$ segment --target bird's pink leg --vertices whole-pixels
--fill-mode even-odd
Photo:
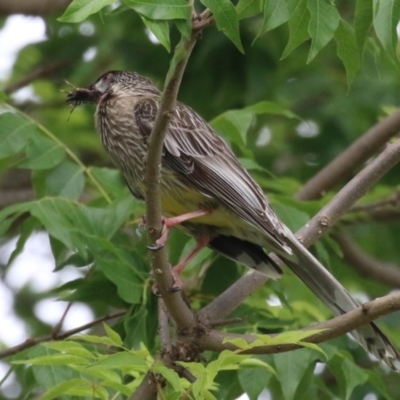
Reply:
[[[196,238],[196,245],[192,249],[187,256],[183,258],[180,262],[171,269],[171,271],[173,278],[173,286],[166,290],[172,292],[178,291],[182,289],[183,283],[179,275],[188,264],[202,249],[208,245],[211,239],[210,237]],[[154,294],[159,295],[157,284],[154,284],[152,289]]]
[[[181,224],[181,223],[191,219],[207,215],[213,212],[210,210],[200,210],[202,209],[180,215],[175,217],[167,218],[163,218],[162,222],[163,224],[162,232],[160,238],[156,242],[154,246],[146,246],[151,250],[155,251],[160,249],[165,246],[170,230],[175,226]]]

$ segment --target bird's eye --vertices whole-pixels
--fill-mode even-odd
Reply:
[[[113,74],[109,73],[108,74],[107,73],[103,79],[105,80],[103,81],[111,81],[112,79],[112,75]]]

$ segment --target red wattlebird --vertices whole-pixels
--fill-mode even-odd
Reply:
[[[164,219],[164,231],[154,248],[164,245],[170,228],[175,225],[196,239],[197,244],[191,253],[173,269],[175,280],[174,289],[180,289],[179,273],[195,254],[207,245],[227,257],[256,270],[273,279],[279,278],[282,272],[278,265],[265,253],[263,249],[274,252],[310,289],[336,315],[341,315],[360,306],[347,291],[297,239],[275,214],[261,189],[240,163],[229,147],[197,113],[189,107],[178,102],[166,133],[162,163],[161,198],[163,212],[168,218]],[[68,100],[76,105],[85,102],[97,103],[95,123],[103,144],[114,162],[122,172],[133,195],[142,201],[145,196],[143,181],[144,163],[149,138],[159,106],[161,92],[147,78],[131,72],[112,71],[103,75],[87,89],[77,89],[68,95]],[[356,340],[376,357],[395,370],[394,362],[400,360],[400,355],[390,341],[373,322],[351,332]]]

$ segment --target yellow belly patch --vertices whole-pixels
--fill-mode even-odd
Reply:
[[[221,227],[230,227],[239,217],[224,207],[216,205],[217,204],[212,205],[209,198],[198,192],[194,192],[192,193],[188,191],[183,194],[182,192],[177,195],[177,192],[174,196],[164,194],[161,198],[163,213],[168,217],[173,216],[177,216],[201,209],[208,209],[207,205],[209,204],[212,211],[209,215],[198,217],[191,220],[192,223],[196,223]]]

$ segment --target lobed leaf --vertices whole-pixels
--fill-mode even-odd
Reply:
[[[157,39],[165,48],[170,53],[171,47],[169,33],[169,25],[167,21],[163,20],[156,20],[150,19],[141,14],[142,20],[147,27],[154,35]]]
[[[289,30],[289,39],[287,44],[283,52],[281,59],[285,58],[295,49],[305,41],[309,39],[310,35],[308,31],[308,27],[310,22],[310,13],[307,6],[307,0],[295,0],[295,6],[292,11],[288,24]]]
[[[58,20],[59,22],[77,23],[82,21],[86,19],[91,15],[99,11],[103,8],[115,2],[115,0],[73,0],[64,13]]]
[[[46,179],[46,188],[47,186],[46,194],[50,196],[57,196],[67,198],[73,200],[78,200],[82,193],[85,185],[85,181],[83,168],[80,166],[67,160],[65,160],[53,169]]]
[[[327,44],[333,37],[336,30],[339,24],[340,16],[337,10],[333,5],[322,0],[308,0],[307,6],[311,16],[308,29],[312,42],[307,62],[310,63],[315,57]]]
[[[191,17],[191,12],[192,10],[190,2],[183,0],[123,0],[125,4],[133,9],[140,14],[152,20],[163,20],[180,19],[189,20]]]
[[[315,363],[318,359],[318,354],[313,351],[306,349],[302,349],[295,352],[287,352],[279,354],[274,354],[273,357],[280,384],[285,400],[292,400],[296,398],[296,392],[302,379],[310,365]]]
[[[361,65],[361,61],[360,52],[358,48],[355,35],[353,30],[351,26],[343,20],[341,20],[337,29],[334,36],[337,44],[337,52],[339,57],[342,61],[345,67],[346,71],[346,75],[348,88],[350,87]]]
[[[29,121],[20,117],[11,107],[2,105],[0,107],[0,140],[1,144],[0,149],[0,159],[12,156],[23,150],[27,143],[32,136],[40,134],[38,129]]]
[[[264,2],[264,9],[263,7],[264,18],[262,26],[259,35],[276,28],[289,20],[289,11],[286,0],[269,0]]]
[[[261,13],[262,11],[262,0],[239,0],[239,1],[236,6],[237,15],[239,20],[242,19],[248,18]]]
[[[241,42],[239,28],[239,24],[238,15],[236,10],[234,6],[230,0],[201,0],[202,4],[203,4],[211,10],[214,16],[217,27],[222,32],[233,42],[240,52],[245,53]]]
[[[398,38],[396,29],[400,18],[400,4],[399,0],[373,0],[373,23],[374,29],[379,40],[384,49],[387,51],[392,59],[396,61],[396,47],[398,42]]]
[[[358,49],[359,53],[362,53],[364,47],[366,42],[368,32],[372,26],[373,22],[373,0],[357,0],[354,20],[354,24],[355,36]]]

